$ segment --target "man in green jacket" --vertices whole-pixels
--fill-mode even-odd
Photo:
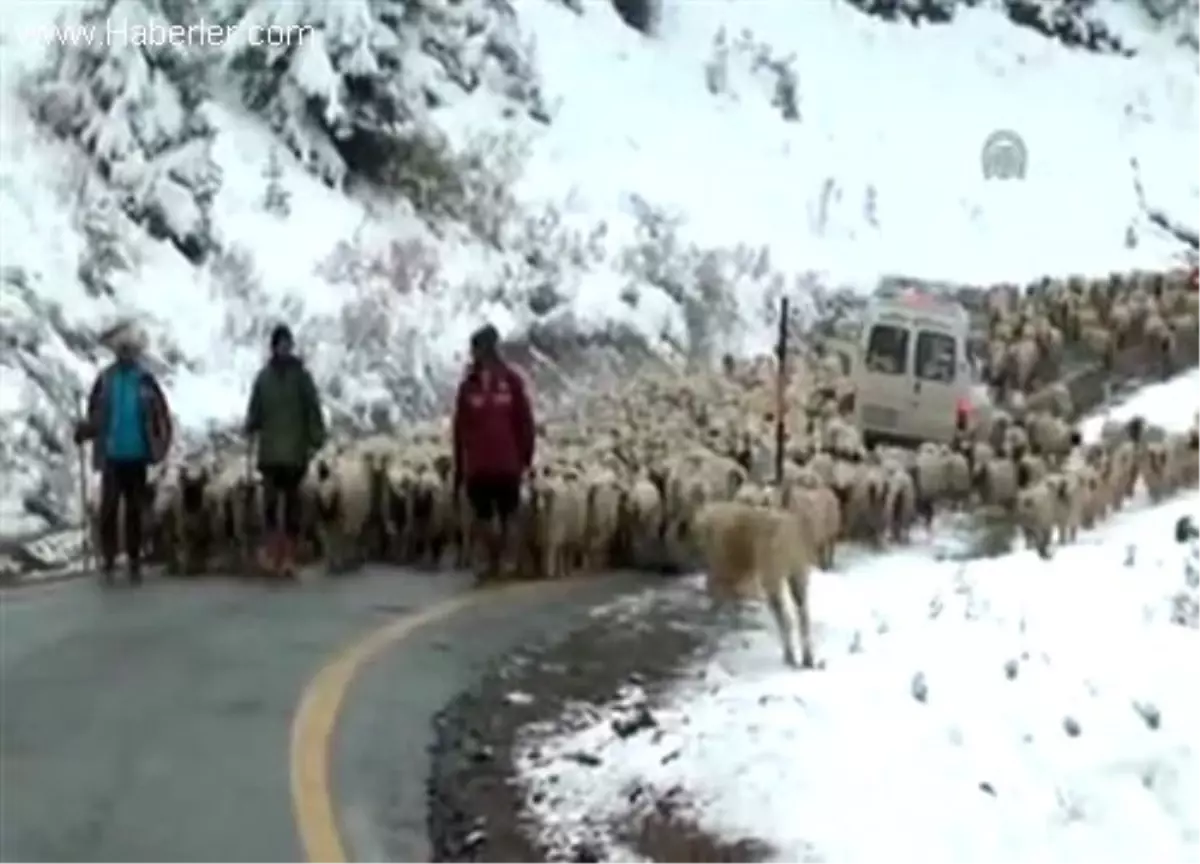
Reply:
[[[313,379],[301,360],[293,354],[294,341],[292,333],[285,324],[274,327],[270,341],[271,357],[255,379],[248,406],[245,429],[248,436],[257,436],[257,464],[264,481],[264,518],[266,541],[259,555],[260,566],[272,575],[294,576],[296,571],[295,556],[301,528],[300,487],[312,455],[324,444],[326,433],[321,404]],[[280,531],[279,510],[282,499],[283,527]]]

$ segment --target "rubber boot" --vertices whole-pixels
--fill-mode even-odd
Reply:
[[[278,575],[280,568],[283,538],[279,532],[272,532],[268,534],[258,552],[257,563],[260,570],[267,575]]]
[[[296,557],[296,539],[285,535],[280,538],[278,573],[284,578],[295,579],[297,574]]]
[[[495,525],[490,524],[481,527],[480,545],[481,551],[479,566],[476,576],[476,585],[493,584],[500,576],[499,568],[500,562],[500,543],[501,539]]]
[[[498,541],[498,569],[502,578],[506,580],[516,580],[521,578],[521,561],[514,540],[515,532],[509,527],[505,526],[500,529]]]

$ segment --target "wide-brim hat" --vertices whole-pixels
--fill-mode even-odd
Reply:
[[[136,353],[140,353],[145,350],[148,340],[145,330],[135,322],[126,320],[118,323],[109,328],[100,335],[100,343],[114,351],[131,350]]]

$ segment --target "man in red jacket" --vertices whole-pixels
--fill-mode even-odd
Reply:
[[[534,453],[535,425],[531,406],[523,378],[499,356],[499,336],[495,327],[487,324],[471,337],[471,363],[458,389],[453,425],[454,479],[456,492],[464,487],[474,514],[476,531],[481,540],[486,560],[481,581],[497,577],[510,540],[512,518],[518,507],[522,477],[531,466]]]

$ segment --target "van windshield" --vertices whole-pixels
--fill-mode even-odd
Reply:
[[[957,363],[956,339],[948,334],[933,331],[921,330],[918,335],[916,347],[916,375],[920,380],[943,383],[954,383]]]
[[[868,342],[865,362],[867,371],[880,374],[903,375],[907,373],[909,333],[907,328],[884,324],[878,324],[872,328]]]

